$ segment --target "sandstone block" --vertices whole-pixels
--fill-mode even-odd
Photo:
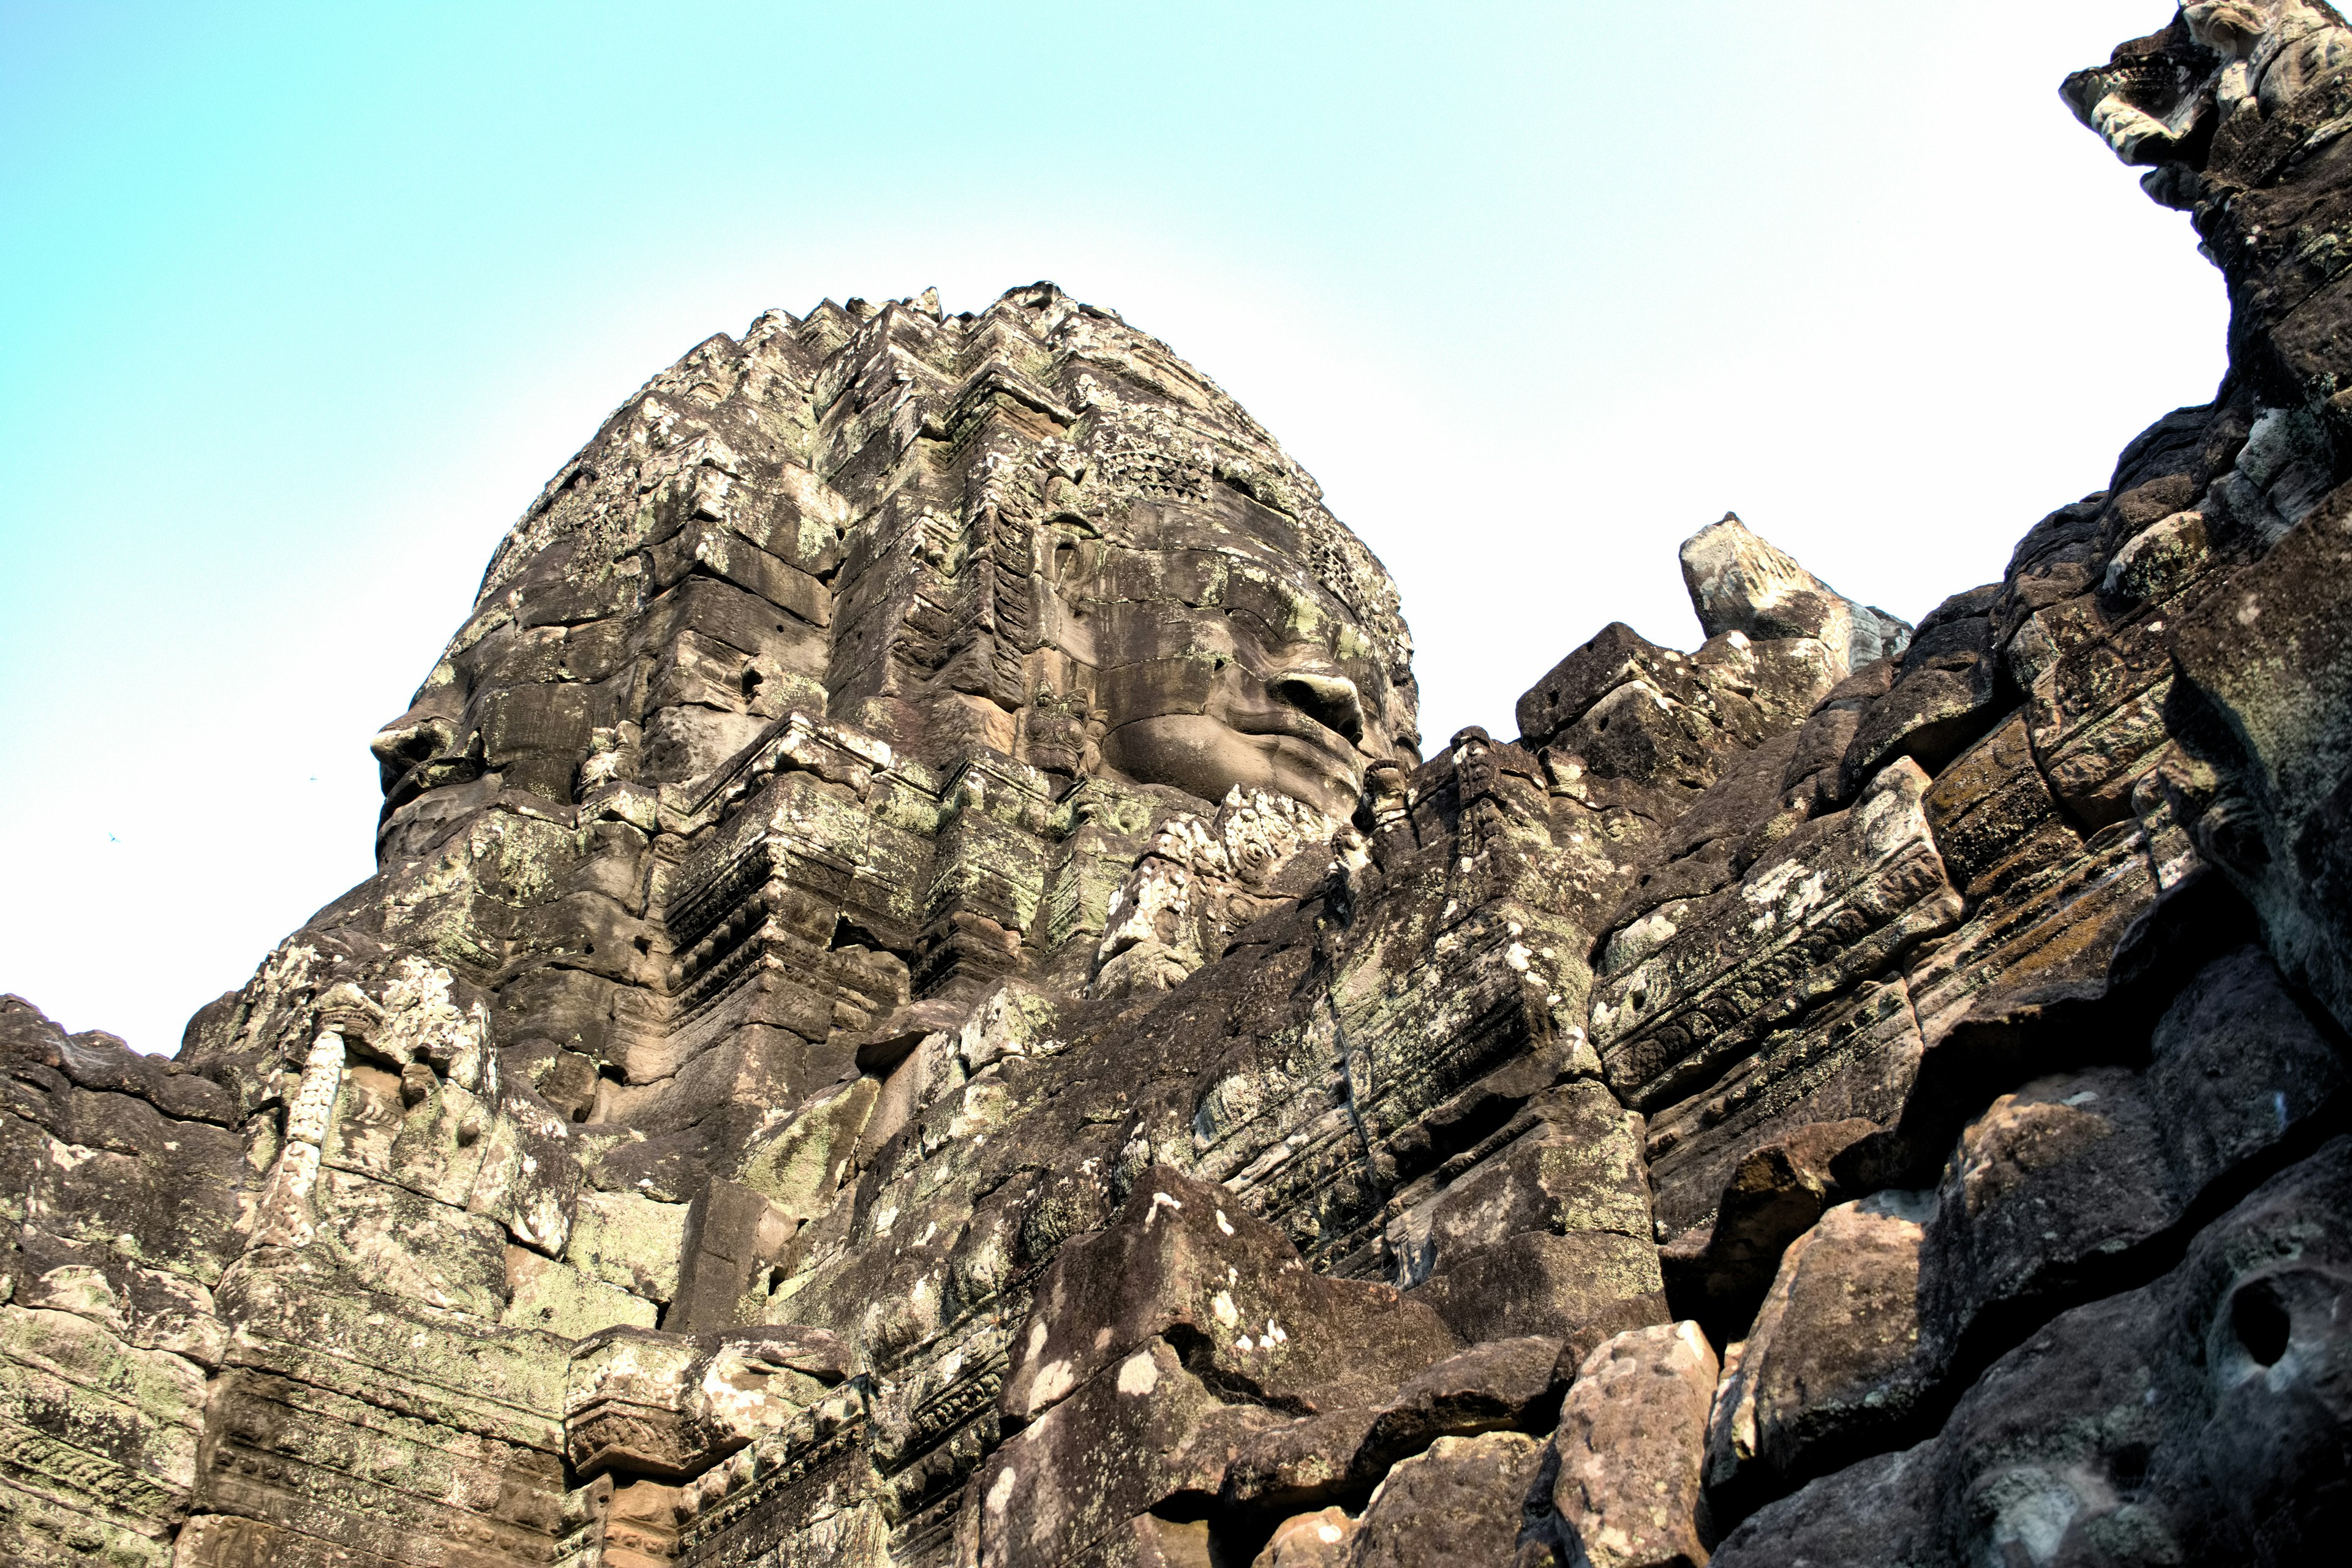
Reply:
[[[1349,1547],[1349,1568],[1402,1568],[1435,1561],[1475,1564],[1516,1563],[1521,1508],[1538,1468],[1543,1447],[1534,1438],[1519,1433],[1496,1432],[1475,1437],[1442,1437],[1423,1453],[1402,1461],[1385,1477],[1360,1516]]]
[[[1670,1250],[1680,1253],[1714,1226],[1735,1184],[1759,1197],[1788,1190],[1770,1171],[1761,1187],[1742,1173],[1751,1158],[1760,1152],[1808,1137],[1812,1127],[1843,1126],[1848,1134],[1839,1145],[1778,1161],[1800,1184],[1811,1179],[1825,1194],[1835,1179],[1826,1163],[1864,1133],[1854,1122],[1883,1130],[1897,1123],[1911,1095],[1923,1048],[1903,978],[1868,982],[1767,1035],[1755,1052],[1699,1094],[1654,1113],[1648,1120],[1647,1160],[1661,1231]],[[1817,1171],[1813,1178],[1795,1176],[1799,1164]],[[1725,1242],[1733,1242],[1737,1224],[1726,1228]]]
[[[1599,700],[1626,682],[1645,676],[1656,682],[1673,679],[1664,672],[1669,664],[1666,650],[1648,642],[1622,622],[1612,622],[1589,641],[1569,655],[1518,700],[1516,716],[1523,744],[1532,748],[1545,745],[1580,719]]]
[[[1705,1477],[1711,1499],[1732,1517],[1871,1450],[1896,1446],[1941,1365],[1931,1346],[1922,1346],[1917,1288],[1924,1222],[1934,1215],[1933,1194],[1889,1192],[1832,1208],[1789,1247],[1748,1336],[1729,1348],[1709,1419]]]
[[[1547,1231],[1556,1234],[1607,1231],[1647,1240],[1651,1230],[1650,1196],[1642,1171],[1641,1118],[1621,1109],[1603,1085],[1587,1079],[1545,1092],[1528,1107],[1533,1127],[1451,1182],[1430,1204],[1420,1256],[1407,1259],[1407,1273],[1416,1280],[1444,1270],[1456,1254],[1494,1246],[1520,1232]]]
[[[1394,1464],[1444,1437],[1549,1426],[1564,1376],[1560,1342],[1538,1336],[1484,1343],[1438,1363],[1412,1378],[1374,1408],[1342,1409],[1245,1432],[1215,1434],[1228,1447],[1220,1502],[1238,1517],[1310,1510],[1333,1499],[1353,1500],[1366,1494]]]
[[[1794,831],[1752,868],[1737,888],[1720,895],[1651,956],[1595,982],[1591,1029],[1613,1089],[1638,1109],[1656,1109],[1717,1078],[1774,1026],[1881,969],[1914,944],[1957,924],[1960,900],[1948,886],[1922,805],[1929,781],[1916,764],[1901,761],[1880,773],[1854,806]]]
[[[1834,656],[1840,673],[1903,651],[1910,628],[1895,617],[1840,596],[1786,553],[1748,530],[1734,513],[1685,540],[1679,550],[1683,574],[1702,626],[1709,637],[1735,629],[1759,639],[1804,637],[1821,642]]]
[[[1349,1562],[1349,1543],[1354,1532],[1356,1520],[1336,1506],[1288,1518],[1277,1526],[1267,1544],[1253,1561],[1251,1568],[1341,1568]]]
[[[2294,1146],[2352,1083],[2338,1058],[2284,989],[2266,955],[2248,949],[2215,961],[2196,976],[2158,1023],[2146,1072],[2111,1067],[2036,1080],[1999,1100],[1963,1132],[1940,1183],[1938,1215],[1927,1227],[1917,1294],[1929,1337],[1948,1354],[2040,1301],[2063,1300],[2094,1291],[2190,1215],[2205,1210],[2274,1149]]]
[[[1656,1246],[1647,1238],[1601,1230],[1561,1235],[1528,1231],[1451,1259],[1446,1270],[1414,1289],[1412,1297],[1434,1310],[1457,1336],[1469,1342],[1531,1335],[1557,1338],[1577,1353],[1622,1330],[1664,1321],[1668,1314]]]
[[[1999,1362],[1966,1394],[1935,1440],[1826,1477],[1751,1517],[1717,1550],[1717,1563],[1963,1562],[2014,1550],[2053,1562],[2290,1562],[2332,1539],[2338,1519],[2344,1373],[2352,1348],[2340,1309],[2347,1280],[2346,1183],[2352,1178],[2352,1142],[2338,1138],[2262,1187],[2198,1236],[2181,1264],[2156,1282],[2065,1311]]]
[[[2352,928],[2343,911],[2352,906],[2352,860],[2345,825],[2352,819],[2352,785],[2347,785],[2346,714],[2352,707],[2352,615],[2338,586],[2352,558],[2347,506],[2339,498],[2299,521],[2265,559],[2182,615],[2168,635],[2175,662],[2224,715],[2240,755],[2215,757],[2234,786],[2224,794],[2220,810],[2242,825],[2219,836],[2242,847],[2222,858],[2231,876],[2253,898],[2285,970],[2321,995],[2340,1025],[2352,1019]]]
[[[824,1331],[774,1325],[738,1334],[684,1335],[628,1327],[610,1328],[581,1340],[570,1356],[564,1399],[564,1452],[575,1473],[589,1477],[604,1471],[676,1480],[695,1476],[769,1434],[786,1427],[855,1373],[854,1356],[839,1338]]]
[[[1222,1190],[1163,1167],[1146,1171],[1108,1231],[1061,1251],[1039,1284],[1030,1322],[1012,1347],[1001,1405],[1010,1422],[1029,1422],[1151,1338],[1182,1341],[1222,1387],[1312,1409],[1366,1401],[1362,1391],[1397,1383],[1452,1353],[1457,1343],[1434,1310],[1389,1287],[1310,1275],[1286,1240]]]
[[[2000,675],[1988,612],[2000,588],[1996,583],[1948,598],[1920,623],[1901,659],[1894,685],[1866,710],[1840,764],[1838,798],[1852,799],[1879,769],[1898,757],[1910,757],[1931,775],[1982,733],[1999,716],[1994,708]]]
[[[1564,1400],[1559,1423],[1545,1453],[1544,1468],[1550,1484],[1540,1527],[1565,1562],[1588,1562],[1599,1568],[1696,1568],[1706,1562],[1710,1529],[1701,1486],[1708,1410],[1718,1376],[1718,1358],[1696,1323],[1686,1322],[1634,1330],[1612,1338],[1587,1356]]]
[[[1950,879],[1964,897],[1976,900],[2012,881],[2081,852],[2081,838],[2064,818],[2034,759],[2027,719],[2021,714],[2013,716],[1955,759],[1937,778],[1926,797],[1926,809]]]
[[[1222,1455],[1196,1456],[1185,1439],[1221,1405],[1164,1339],[1155,1337],[1108,1363],[1002,1445],[974,1479],[972,1504],[978,1510],[980,1560],[984,1563],[1058,1563],[1077,1555],[1166,1497],[1182,1490],[1214,1492],[1223,1469]]]

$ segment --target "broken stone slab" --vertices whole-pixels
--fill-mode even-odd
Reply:
[[[1339,1507],[1334,1506],[1288,1518],[1276,1527],[1266,1545],[1253,1561],[1250,1568],[1344,1568],[1349,1558],[1349,1544],[1358,1521]]]
[[[1896,670],[1896,660],[1884,658],[1858,666],[1822,695],[1800,725],[1783,773],[1782,786],[1790,801],[1802,802],[1809,815],[1839,805],[1839,767],[1868,710],[1891,688]]]
[[[1924,1223],[1935,1214],[1933,1194],[1887,1192],[1832,1208],[1788,1248],[1752,1327],[1726,1351],[1722,1380],[1711,1408],[1706,1443],[1706,1482],[1711,1501],[1726,1526],[1809,1479],[1902,1441],[1940,1365],[1931,1348],[1921,1346],[1917,1286]]]
[[[1444,1271],[1413,1289],[1412,1298],[1433,1310],[1459,1339],[1472,1342],[1530,1335],[1556,1338],[1575,1356],[1622,1330],[1664,1321],[1669,1317],[1657,1247],[1649,1238],[1611,1231],[1581,1231],[1564,1235],[1532,1230],[1454,1256]]]
[[[1895,1126],[1907,1105],[1923,1049],[1904,979],[1899,973],[1859,985],[1766,1036],[1755,1052],[1699,1094],[1654,1113],[1648,1121],[1647,1156],[1661,1236],[1669,1258],[1687,1262],[1716,1247],[1707,1228],[1717,1224],[1733,1188],[1764,1199],[1784,1189],[1779,1171],[1827,1194],[1836,1177],[1822,1162],[1833,1160],[1841,1149],[1796,1150],[1790,1140],[1821,1138],[1809,1128],[1860,1122],[1880,1129]],[[1773,1244],[1742,1235],[1745,1220],[1726,1226],[1722,1242],[1753,1251]],[[1759,1152],[1770,1164],[1749,1174],[1742,1174]],[[1763,1152],[1790,1143],[1785,1157]],[[1820,1180],[1798,1173],[1817,1169]]]
[[[1637,1110],[1656,1110],[1720,1077],[1774,1026],[1888,966],[1913,945],[1958,924],[1962,905],[1948,883],[1921,804],[1930,782],[1916,763],[1904,758],[1882,771],[1853,807],[1798,827],[1759,861],[1737,887],[1717,897],[1673,938],[1629,968],[1595,980],[1590,1031],[1613,1089]]]
[[[1994,583],[1948,598],[1921,622],[1900,660],[1893,686],[1865,710],[1840,764],[1837,788],[1839,800],[1853,799],[1875,773],[1897,758],[1909,758],[1932,775],[1997,721],[2001,671],[1989,614],[2001,585]]]
[[[2132,786],[2173,737],[2174,725],[2166,711],[2174,673],[2165,634],[2172,614],[2163,605],[2122,617],[2110,615],[2098,595],[2086,595],[2041,610],[2026,621],[2011,648],[2010,664],[2030,677],[2024,710],[2036,759],[2054,795],[2076,821],[2095,828],[2127,817]]]
[[[1539,1440],[1520,1433],[1496,1432],[1472,1437],[1441,1437],[1426,1451],[1402,1461],[1388,1472],[1359,1517],[1349,1546],[1349,1568],[1413,1568],[1434,1562],[1504,1564],[1516,1561],[1522,1508],[1544,1453]]]
[[[1399,1278],[1412,1284],[1446,1270],[1454,1256],[1494,1246],[1519,1232],[1612,1232],[1647,1240],[1651,1230],[1650,1195],[1642,1167],[1641,1118],[1621,1108],[1602,1083],[1585,1079],[1548,1089],[1529,1101],[1523,1113],[1528,1129],[1454,1177],[1408,1222],[1408,1254],[1400,1262]]]
[[[1920,1056],[1901,1127],[1886,1156],[1890,1166],[1913,1171],[1939,1163],[1968,1111],[2033,1072],[2033,1065],[2078,1061],[2103,1049],[2127,1051],[2129,1045],[2063,1026],[2073,1011],[2100,1003],[2136,979],[2168,928],[2153,917],[2162,913],[2162,892],[2146,835],[2137,825],[2116,825],[2092,837],[2080,854],[2019,879],[1977,907],[1957,929],[1916,949],[1903,965],[1906,990],[1921,1040]]]
[[[1984,1363],[2064,1304],[2144,1276],[2147,1259],[2184,1221],[2242,1185],[2273,1152],[2304,1142],[2347,1087],[2344,1066],[2282,985],[2266,956],[2252,948],[2212,962],[2189,984],[2158,1025],[2147,1069],[2110,1067],[2041,1079],[2000,1098],[1962,1132],[1936,1191],[1886,1192],[1832,1209],[1790,1248],[1747,1340],[1730,1352],[1710,1443],[1709,1486],[1732,1517],[1864,1453],[1914,1440],[1921,1415],[1937,1409],[1949,1380]]]
[[[1646,854],[1623,899],[1606,916],[1602,926],[1611,932],[1601,949],[1601,967],[1605,971],[1622,969],[1670,939],[1693,908],[1737,880],[1771,845],[1811,815],[1810,799],[1794,796],[1783,785],[1801,734],[1790,730],[1724,764],[1721,776]]]
[[[1517,700],[1516,716],[1524,747],[1543,747],[1584,717],[1596,702],[1629,681],[1643,679],[1654,686],[1674,686],[1687,678],[1679,668],[1684,656],[1651,643],[1622,622],[1612,622],[1585,644],[1575,649]]]
[[[2352,1075],[2288,993],[2267,955],[2252,947],[2213,961],[2196,975],[2156,1026],[2147,1068],[2104,1068],[2038,1079],[1999,1100],[1964,1131],[1942,1177],[1937,1217],[1927,1226],[1918,1283],[1920,1318],[1939,1355],[1980,1361],[1969,1349],[1989,1337],[1997,1348],[2049,1307],[2126,1279],[2183,1223],[2234,1193],[2280,1151],[2304,1144],[2343,1107]]]
[[[1710,692],[1672,665],[1654,680],[1633,676],[1598,697],[1578,720],[1554,732],[1549,749],[1593,779],[1665,792],[1679,807],[1714,782],[1716,757],[1709,743],[1717,727],[1705,710],[1713,706]]]
[[[1775,1568],[1799,1562],[1822,1568],[1958,1568],[1962,1561],[1945,1544],[1937,1489],[1942,1479],[1936,1460],[1941,1457],[1932,1443],[1865,1459],[1769,1504],[1731,1531],[1716,1548],[1710,1563],[1730,1568]],[[1996,1544],[2011,1545],[2017,1531]]]
[[[687,1208],[682,1234],[676,1294],[664,1316],[664,1325],[672,1331],[707,1333],[723,1331],[743,1321],[740,1309],[756,1276],[782,1259],[798,1225],[754,1188],[720,1177],[712,1177]]]
[[[140,1096],[83,1089],[52,1068],[19,1063],[0,1080],[0,1168],[9,1179],[0,1212],[47,1236],[105,1250],[132,1264],[212,1286],[243,1248],[245,1140],[210,1122],[174,1121]]]
[[[1782,1136],[1749,1148],[1728,1172],[1710,1218],[1678,1239],[1682,1245],[1662,1248],[1662,1267],[1669,1270],[1672,1298],[1712,1328],[1727,1334],[1740,1332],[1767,1289],[1787,1246],[1814,1224],[1847,1190],[1838,1170],[1842,1155],[1882,1131],[1882,1124],[1864,1117],[1796,1125]]]
[[[1841,596],[1784,552],[1748,529],[1736,514],[1728,513],[1683,542],[1679,552],[1684,578],[1702,628],[1710,638],[1734,629],[1759,641],[1801,637],[1820,641],[1835,658],[1838,676],[1884,657],[1901,656],[1911,628],[1895,616]]]
[[[2052,794],[2036,762],[2026,715],[2013,715],[1952,761],[1937,778],[1926,799],[1927,812],[1951,882],[1972,903],[2081,852],[2083,840]]]
[[[2064,1311],[1998,1362],[1965,1394],[1935,1439],[1825,1477],[1751,1516],[1716,1550],[1724,1568],[1784,1563],[1954,1564],[2018,1554],[2050,1563],[2298,1562],[2328,1551],[2343,1524],[2341,1435],[2352,1415],[2345,1396],[2352,1342],[2342,1304],[2352,1276],[2352,1141],[2339,1137],[2273,1179],[2198,1235],[2179,1265],[2153,1283]]]
[[[2352,500],[2339,490],[2294,526],[2260,563],[2242,572],[2179,616],[2167,635],[2172,660],[2222,718],[2228,739],[2201,747],[2225,784],[2199,837],[2261,912],[2270,943],[2288,973],[2319,995],[2342,1027],[2352,1024],[2352,776],[2345,760],[2352,752],[2346,714],[2352,710],[2352,612],[2340,587],[2352,565]]]
[[[1347,1404],[1375,1405],[1381,1394],[1459,1349],[1459,1342],[1431,1307],[1388,1286],[1310,1274],[1287,1239],[1243,1207],[1231,1193],[1166,1167],[1144,1171],[1113,1224],[1100,1235],[1074,1242],[1058,1253],[1037,1287],[1027,1328],[1014,1340],[999,1404],[1008,1424],[1031,1422],[1148,1340],[1181,1342],[1192,1366],[1222,1391],[1306,1413]]]
[[[1400,1459],[1426,1448],[1440,1437],[1475,1436],[1486,1431],[1547,1429],[1567,1376],[1560,1342],[1538,1336],[1477,1345],[1412,1377],[1376,1408],[1336,1411],[1253,1432],[1242,1439],[1227,1463],[1219,1501],[1239,1515],[1304,1511],[1322,1503],[1360,1500]]]
[[[2347,1087],[2347,1065],[2339,1047],[2287,983],[2268,951],[2251,945],[2207,964],[2172,1003],[2154,1030],[2147,1079],[2177,1192],[2200,1193],[2257,1156],[2289,1141],[2337,1107]]]
[[[310,1195],[312,1236],[299,1252],[316,1268],[348,1278],[367,1279],[387,1294],[494,1323],[510,1293],[504,1230],[489,1218],[425,1198],[403,1187],[331,1167],[323,1173]]]
[[[1559,1561],[1601,1568],[1696,1568],[1706,1562],[1712,1527],[1701,1485],[1709,1407],[1720,1373],[1716,1353],[1697,1324],[1686,1321],[1627,1331],[1612,1338],[1586,1357],[1564,1399],[1558,1426],[1545,1449],[1539,1476],[1529,1498],[1528,1541],[1551,1547]]]
[[[854,1046],[856,1064],[861,1071],[885,1075],[930,1034],[952,1032],[961,1028],[971,1012],[969,1007],[938,998],[902,1005]]]
[[[1979,1321],[1998,1309],[2028,1313],[2039,1299],[2080,1293],[2118,1255],[2160,1233],[2180,1213],[2146,1085],[2128,1068],[2105,1068],[2037,1079],[1999,1099],[1963,1131],[1938,1191],[1943,1212],[1928,1230],[1928,1258],[1917,1290],[1932,1340],[1948,1352],[1976,1329],[2000,1330]]]
[[[1569,846],[1590,842],[1581,827],[1626,853],[1679,818],[1747,754],[1795,727],[1838,679],[1828,651],[1809,638],[1756,643],[1738,631],[1723,633],[1689,655],[1654,647],[1617,626],[1572,655],[1522,701],[1530,746],[1542,746],[1542,779],[1567,826]],[[1602,908],[1620,891],[1617,865],[1584,870],[1591,901]],[[1546,902],[1530,885],[1529,902]],[[1557,869],[1538,885],[1557,885]]]
[[[631,1327],[614,1327],[583,1339],[571,1355],[564,1398],[564,1452],[574,1473],[584,1478],[608,1471],[674,1481],[690,1478],[788,1423],[859,1370],[848,1346],[828,1331],[776,1325],[755,1335],[684,1335]]]
[[[973,1478],[965,1507],[975,1510],[981,1563],[1062,1563],[1129,1528],[1129,1521],[1175,1493],[1216,1494],[1226,1459],[1220,1447],[1191,1441],[1203,1421],[1228,1408],[1185,1364],[1167,1340],[1156,1336],[1100,1369],[1001,1444]],[[1271,1422],[1280,1417],[1253,1407],[1251,1414]]]

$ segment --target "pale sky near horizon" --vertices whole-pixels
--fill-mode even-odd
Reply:
[[[1397,577],[1416,637],[1429,744],[1474,721],[1508,734],[1516,695],[1610,618],[1683,647],[1697,641],[1674,548],[1728,508],[1846,593],[1915,621],[1945,595],[1998,576],[2016,539],[2044,512],[2105,483],[2119,447],[2168,408],[2209,398],[2224,366],[2222,289],[2181,216],[2158,209],[2056,99],[2057,79],[2170,16],[2160,0],[2063,0],[2022,12],[1910,4],[1356,4],[447,5],[0,4],[0,410],[20,454],[0,497],[0,983],[65,1022],[168,1053],[193,1009],[244,981],[277,940],[371,869],[377,779],[365,742],[428,671],[508,525],[613,406],[700,340],[774,307],[940,289],[952,311],[1045,277],[1164,339],[1235,395],[1297,456]]]

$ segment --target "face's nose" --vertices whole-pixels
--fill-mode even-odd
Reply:
[[[455,751],[455,727],[446,719],[432,715],[418,720],[404,716],[378,732],[370,743],[370,751],[387,770],[401,770]]]
[[[456,727],[447,719],[436,715],[419,715],[413,711],[383,729],[370,742],[370,749],[380,763],[380,785],[386,798],[388,810],[432,785],[432,763],[458,751]]]
[[[1267,682],[1267,692],[1275,701],[1294,709],[1355,744],[1362,744],[1366,728],[1361,700],[1357,687],[1343,676],[1327,671],[1295,668],[1283,671]]]

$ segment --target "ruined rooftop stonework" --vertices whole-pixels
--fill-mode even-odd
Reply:
[[[2165,414],[2123,451],[2109,486],[2032,524],[2000,581],[1957,592],[1914,626],[1853,600],[1728,516],[1681,550],[1705,643],[1685,653],[1612,623],[1578,643],[1519,700],[1512,741],[1471,728],[1424,748],[1395,587],[1265,431],[1165,345],[1041,283],[957,317],[931,298],[773,314],[700,346],[625,403],[509,531],[443,659],[384,731],[378,874],[310,919],[161,1061],[0,1001],[0,1563],[261,1565],[1244,1565],[2143,1564],[2326,1561],[2352,1512],[2352,32],[2324,5],[2200,4],[2064,84],[2066,102],[2194,226],[2231,293],[2231,372],[2210,404]]]

